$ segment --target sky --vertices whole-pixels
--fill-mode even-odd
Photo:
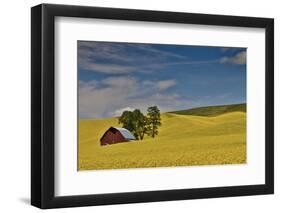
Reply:
[[[204,106],[242,103],[246,103],[246,48],[217,47],[199,46],[156,44],[126,43],[85,41],[78,41],[77,47],[78,55],[78,79],[79,119],[102,118],[118,116],[125,110],[139,109],[145,114],[147,107],[157,105],[162,112],[175,111]]]

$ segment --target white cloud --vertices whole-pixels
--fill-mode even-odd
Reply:
[[[234,56],[230,57],[225,57],[221,58],[220,62],[223,63],[241,64],[246,64],[246,51],[243,51],[238,53]]]
[[[83,64],[84,68],[97,72],[110,74],[114,73],[115,74],[122,74],[132,72],[137,70],[137,67],[131,66],[122,65],[114,64],[106,64],[92,63],[88,62],[88,63]]]
[[[144,81],[143,84],[145,86],[154,87],[156,90],[163,91],[169,88],[174,86],[175,84],[176,86],[176,81],[173,79],[169,80],[165,80],[155,81]]]
[[[156,84],[156,85],[159,90],[165,90],[169,88],[174,86],[176,83],[176,81],[174,80],[164,80],[162,81],[158,81]]]
[[[140,50],[142,50],[151,54],[154,54],[161,57],[170,57],[182,59],[186,59],[186,56],[185,56],[171,52],[167,51],[160,50],[152,47],[151,45],[145,44],[138,44],[137,46],[133,44],[133,45],[131,44],[134,48],[136,48]],[[130,44],[128,45],[130,46]]]
[[[133,85],[137,85],[137,80],[135,78],[124,76],[120,76],[122,77],[109,77],[105,79],[102,80],[101,83],[107,86],[110,86],[120,88],[131,88],[135,86]]]
[[[177,94],[173,94],[165,95],[158,93],[150,97],[154,100],[163,101],[175,101],[179,98],[181,97]]]
[[[80,41],[78,44],[78,52],[79,60],[84,60],[82,59],[89,61],[93,60],[98,59],[108,58],[120,61],[127,62],[131,61],[131,58],[127,57],[124,56],[125,52],[123,51],[124,47],[125,46],[120,43],[102,42],[92,42]]]
[[[160,50],[155,48],[149,44],[116,43],[110,42],[93,42],[79,41],[78,44],[78,61],[79,67],[96,72],[104,73],[109,74],[121,74],[133,72],[147,72],[146,68],[161,68],[164,63],[167,59],[180,60],[186,61],[187,57],[168,51]]]
[[[104,79],[98,82],[79,82],[79,116],[82,118],[94,118],[118,116],[125,110],[139,109],[145,113],[148,107],[153,105],[157,105],[161,111],[171,111],[180,108],[186,108],[187,104],[187,101],[175,93],[166,93],[164,89],[174,85],[175,81],[171,80],[159,81],[152,82],[143,81],[139,81],[135,78],[123,76],[124,77],[112,77]]]
[[[115,116],[121,116],[124,111],[132,111],[135,109],[130,107],[126,107],[124,108],[118,109],[113,112],[113,116],[117,117]]]
[[[79,88],[81,89],[86,88],[90,88],[94,89],[98,84],[98,82],[94,80],[92,80],[87,82],[80,80],[79,81]]]

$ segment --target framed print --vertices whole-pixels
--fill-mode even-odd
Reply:
[[[53,208],[191,199],[270,194],[274,192],[274,23],[273,19],[263,18],[184,13],[77,6],[43,4],[31,8],[31,77],[32,114],[31,165],[31,204],[40,208]]]

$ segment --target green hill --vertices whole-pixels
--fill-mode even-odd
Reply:
[[[220,115],[225,113],[234,112],[246,112],[246,104],[244,103],[240,104],[224,105],[213,106],[209,106],[196,108],[188,109],[189,110],[174,111],[169,113],[173,113],[181,115],[186,115],[205,116],[215,116]]]

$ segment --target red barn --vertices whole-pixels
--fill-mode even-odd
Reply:
[[[130,131],[124,128],[114,127],[110,127],[103,135],[100,140],[101,144],[101,145],[116,144],[114,143],[126,142],[134,140],[136,140],[135,138]]]

